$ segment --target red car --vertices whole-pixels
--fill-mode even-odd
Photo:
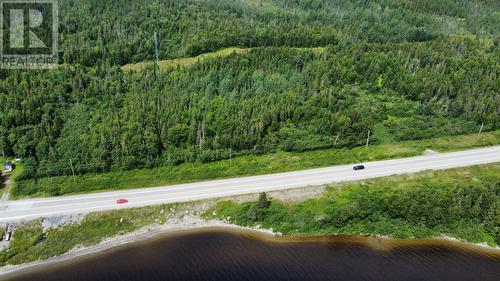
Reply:
[[[124,204],[128,203],[128,200],[126,199],[119,199],[115,202],[117,202],[117,204]]]

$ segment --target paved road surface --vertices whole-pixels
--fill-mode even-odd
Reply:
[[[323,168],[276,174],[209,181],[152,188],[128,190],[51,198],[0,202],[0,222],[12,221],[22,219],[32,219],[51,215],[72,214],[142,206],[166,203],[179,202],[222,197],[269,191],[282,190],[301,187],[368,179],[393,175],[413,173],[428,170],[437,170],[491,163],[500,162],[500,146],[464,151],[391,160],[364,163],[367,169],[363,171],[353,171],[353,165],[345,165]],[[117,205],[116,200],[121,198],[129,199],[129,203],[124,205]]]

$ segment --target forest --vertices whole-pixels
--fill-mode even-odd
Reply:
[[[334,44],[342,39],[350,43],[360,41],[375,43],[428,41],[442,36],[471,34],[485,36],[497,36],[500,23],[500,4],[494,0],[418,0],[351,0],[347,1],[331,0],[137,0],[130,1],[114,0],[61,0],[60,5],[62,46],[60,50],[60,57],[64,63],[77,63],[87,66],[102,64],[121,65],[131,62],[137,62],[154,59],[154,32],[158,32],[161,59],[165,59],[194,56],[226,47],[310,47]]]
[[[42,71],[0,70],[0,155],[22,158],[25,171],[19,180],[146,168],[200,161],[211,162],[241,155],[254,155],[279,151],[306,151],[330,148],[351,148],[365,144],[368,131],[372,133],[372,143],[387,143],[477,132],[484,122],[484,130],[497,130],[500,125],[500,37],[496,26],[500,26],[499,2],[495,1],[337,1],[315,0],[232,1],[102,0],[61,0],[60,4],[61,26],[60,68]],[[141,71],[123,71],[120,67],[127,63],[154,59],[153,32],[159,33],[160,59],[189,57],[227,47],[245,47],[251,51],[220,58],[210,58],[189,67],[178,67],[159,72],[154,66]]]

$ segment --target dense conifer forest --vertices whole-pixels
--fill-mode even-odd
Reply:
[[[441,1],[380,0],[358,1],[296,0],[209,0],[141,0],[60,0],[60,67],[49,71],[0,70],[0,155],[22,158],[25,166],[24,179],[153,167],[194,161],[209,162],[244,154],[259,154],[277,151],[302,151],[364,145],[368,131],[372,132],[372,143],[386,143],[476,132],[484,121],[486,131],[500,128],[500,37],[500,5],[498,1],[445,0]],[[229,47],[250,48],[249,52],[211,59],[186,67],[179,67],[160,72],[153,67],[138,71],[123,72],[123,64],[151,60],[155,57],[153,35],[156,31],[159,37],[160,59],[188,57]]]

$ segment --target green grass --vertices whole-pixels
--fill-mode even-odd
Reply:
[[[24,167],[22,163],[23,162],[16,162],[15,164],[15,168],[12,172],[10,176],[11,181],[10,186],[10,188],[11,190],[16,188],[17,181],[16,180],[24,171]]]
[[[249,175],[257,175],[344,164],[421,155],[425,149],[430,148],[441,152],[465,149],[475,147],[495,145],[500,144],[500,131],[484,133],[479,139],[476,135],[445,137],[419,141],[412,141],[390,144],[373,145],[366,149],[362,147],[351,149],[333,149],[298,153],[280,152],[258,156],[243,156],[232,159],[209,163],[188,163],[175,166],[166,166],[150,169],[144,169],[120,172],[114,172],[76,176],[64,176],[23,181],[19,181],[11,191],[11,198],[54,196],[92,192],[167,185],[219,178],[226,178]]]
[[[496,145],[500,145],[500,130],[484,133],[479,137],[475,134],[456,136],[439,137],[439,138],[424,140],[416,141],[412,142],[419,147],[427,147],[439,152],[455,151],[477,147],[489,146]]]
[[[24,169],[23,164],[19,162],[15,163],[15,168],[9,175],[11,180],[10,189],[14,188],[16,184],[16,178],[23,173]],[[7,187],[4,182],[0,182],[0,196],[2,196],[5,191]],[[2,170],[3,168],[3,164],[9,160],[12,160],[5,157],[0,157],[0,163]],[[0,178],[0,180],[3,180],[7,178],[5,178]]]
[[[58,229],[51,229],[46,232],[46,237],[43,237],[43,232],[40,220],[30,222],[15,229],[10,247],[6,250],[0,252],[0,267],[9,264],[20,264],[45,259],[63,254],[80,245],[85,246],[89,246],[97,244],[106,238],[131,232],[156,222],[165,222],[169,209],[172,205],[157,206],[149,207],[89,214],[80,224],[72,224],[66,225]],[[161,213],[162,208],[165,212]]]
[[[205,217],[219,219],[231,217],[230,222],[244,226],[260,226],[267,229],[271,228],[286,235],[355,235],[359,234],[370,235],[381,235],[398,238],[425,238],[445,235],[455,237],[465,241],[480,243],[485,242],[492,246],[498,246],[500,242],[499,222],[500,202],[500,164],[479,166],[441,171],[425,172],[413,175],[397,176],[363,182],[349,183],[329,187],[321,198],[308,200],[299,204],[286,204],[280,201],[272,201],[270,208],[263,211],[265,215],[254,221],[249,213],[254,202],[239,204],[227,201],[221,202],[212,210],[206,212]]]
[[[182,67],[189,66],[202,61],[208,58],[225,57],[230,55],[234,53],[240,54],[249,51],[249,49],[237,48],[226,48],[221,50],[214,52],[204,54],[194,57],[166,60],[159,61],[159,66],[161,70],[166,70],[170,68]],[[148,67],[152,67],[154,64],[154,62],[140,62],[142,63],[129,64],[122,66],[122,70],[127,71],[140,71]]]

